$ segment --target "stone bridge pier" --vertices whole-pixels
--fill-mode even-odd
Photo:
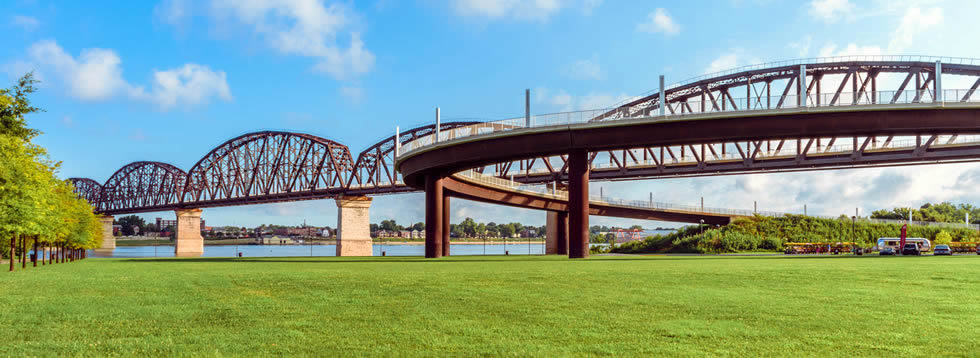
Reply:
[[[98,250],[105,250],[110,251],[115,249],[116,245],[116,240],[113,234],[113,228],[114,216],[101,216],[99,220],[102,226],[102,244]]]
[[[336,256],[373,256],[373,243],[370,234],[370,224],[369,209],[371,205],[372,198],[365,196],[340,196],[335,199],[338,210],[336,247]]]
[[[204,250],[203,243],[203,238],[201,235],[201,217],[202,209],[175,209],[177,224],[176,231],[175,254],[178,257],[196,257],[202,255]]]

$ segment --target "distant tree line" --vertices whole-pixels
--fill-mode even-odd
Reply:
[[[952,223],[963,223],[968,213],[971,225],[980,223],[980,207],[975,207],[969,204],[952,204],[948,202],[943,202],[938,204],[927,203],[921,206],[917,209],[907,208],[896,208],[889,210],[883,209],[873,211],[871,217],[875,218],[901,220],[908,220],[910,210],[914,221],[945,222]]]
[[[468,217],[458,224],[450,224],[450,232],[452,237],[465,238],[486,238],[509,237],[519,234],[525,230],[534,230],[535,236],[544,236],[546,227],[540,226],[527,225],[515,222],[500,224],[493,222],[486,223],[476,222],[473,218]],[[370,224],[370,228],[371,232],[376,232],[380,230],[391,231],[416,230],[421,231],[425,231],[425,222],[420,222],[407,226],[400,225],[394,220],[384,220],[377,224]]]

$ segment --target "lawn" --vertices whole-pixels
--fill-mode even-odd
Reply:
[[[453,257],[435,260],[407,258],[95,259],[0,274],[0,356],[51,355],[430,355],[794,355],[976,355],[980,318],[980,259],[975,255],[945,257],[602,257],[572,261],[559,257]]]

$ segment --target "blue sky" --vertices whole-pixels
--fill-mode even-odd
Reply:
[[[46,133],[36,140],[63,164],[62,177],[89,177],[101,182],[126,163],[141,160],[165,161],[186,170],[216,145],[240,134],[268,128],[312,133],[347,144],[355,154],[393,132],[396,125],[406,128],[433,121],[433,108],[440,105],[444,118],[506,118],[523,113],[523,89],[532,88],[532,112],[539,113],[604,107],[656,88],[659,74],[671,82],[718,70],[760,62],[842,54],[916,54],[980,57],[975,38],[979,3],[967,1],[742,0],[703,2],[568,0],[337,1],[317,0],[190,0],[82,2],[72,1],[9,0],[0,5],[0,28],[6,36],[0,52],[0,71],[8,83],[31,69],[44,81],[34,101],[47,112],[31,116],[31,125]],[[650,191],[661,201],[695,204],[702,195],[710,206],[748,208],[757,200],[761,210],[801,211],[805,202],[812,212],[831,215],[888,206],[915,206],[930,200],[970,201],[977,198],[966,187],[980,177],[977,166],[969,164],[791,174],[775,174],[592,184],[613,197],[645,199]],[[331,200],[205,210],[204,218],[214,225],[256,225],[260,223],[335,225],[336,209]],[[544,223],[544,213],[454,200],[454,223],[469,215],[481,221]],[[423,220],[419,194],[377,197],[372,208],[372,222],[393,218],[405,223]],[[669,224],[593,217],[594,224],[655,226]],[[174,216],[172,212],[143,214],[146,218]]]

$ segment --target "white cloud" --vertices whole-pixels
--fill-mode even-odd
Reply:
[[[929,36],[927,31],[943,22],[943,13],[941,8],[935,7],[923,10],[917,7],[911,7],[907,9],[898,26],[891,35],[891,40],[888,47],[890,53],[898,53],[912,46],[919,37],[925,34]]]
[[[848,0],[812,0],[810,4],[809,13],[818,19],[828,23],[833,23],[842,18],[850,18],[854,9],[854,5]]]
[[[723,55],[722,55],[711,62],[704,72],[706,74],[713,73],[734,68],[736,67],[739,61],[739,56],[735,53],[728,53]]]
[[[37,29],[40,25],[40,21],[35,18],[30,16],[20,15],[13,15],[10,24],[15,27],[18,27],[26,31],[33,31]]]
[[[213,19],[244,26],[257,35],[270,47],[282,54],[308,57],[316,59],[312,69],[340,80],[349,79],[369,72],[374,65],[375,55],[365,47],[359,32],[350,29],[356,24],[356,15],[340,2],[328,4],[323,0],[211,0],[201,6],[211,8],[209,13]],[[184,0],[166,0],[156,7],[154,12],[159,21],[172,25],[180,30],[185,19],[193,14],[195,2]]]
[[[542,21],[546,20],[559,11],[563,5],[563,1],[557,0],[453,0],[453,9],[458,15],[470,17],[479,17],[489,19],[493,19],[510,18],[518,20],[527,20]]]
[[[163,0],[154,7],[154,15],[157,20],[165,24],[173,26],[179,30],[183,31],[186,19],[190,16],[192,3],[187,0]]]
[[[623,93],[616,95],[607,93],[591,92],[585,95],[577,96],[571,95],[564,90],[553,90],[546,88],[536,88],[534,91],[534,102],[544,107],[544,111],[534,111],[538,113],[551,112],[564,112],[607,108],[632,98],[634,98]]]
[[[53,40],[42,40],[32,45],[27,51],[32,62],[31,67],[60,81],[64,86],[69,96],[85,101],[102,101],[117,97],[121,97],[154,103],[163,109],[169,109],[179,105],[193,106],[208,103],[213,96],[229,102],[232,98],[224,71],[213,71],[206,66],[190,63],[176,69],[155,71],[150,91],[146,91],[143,87],[130,84],[122,76],[121,58],[113,50],[96,48],[84,49],[77,58],[68,53]]]
[[[807,35],[800,41],[796,42],[792,42],[789,44],[789,48],[797,50],[798,57],[804,57],[808,56],[809,52],[812,42],[812,36]]]
[[[675,35],[680,32],[680,27],[669,15],[663,8],[658,8],[653,12],[649,13],[647,22],[638,23],[635,27],[636,31],[640,32],[655,33],[663,33],[667,35]]]
[[[851,43],[840,50],[837,45],[833,43],[828,43],[821,48],[819,52],[819,57],[847,56],[870,55],[881,55],[885,52],[880,47],[876,46],[861,46]]]
[[[162,71],[154,71],[154,82],[150,93],[142,93],[138,95],[151,101],[163,108],[171,108],[178,105],[194,106],[206,103],[213,97],[228,101],[232,100],[231,92],[226,80],[226,74],[222,71],[212,71],[208,66],[189,63],[180,68]]]
[[[29,56],[33,62],[41,67],[41,72],[49,70],[64,82],[69,95],[84,100],[104,100],[120,94],[133,95],[139,90],[132,87],[122,78],[121,59],[113,50],[96,48],[83,49],[77,59],[63,50],[54,40],[42,40],[32,45],[28,50]]]
[[[340,88],[341,94],[352,102],[357,103],[361,102],[363,100],[364,94],[363,88],[356,86],[344,86]]]
[[[570,77],[576,79],[584,79],[599,80],[603,78],[604,74],[599,63],[597,56],[594,56],[590,59],[584,59],[575,62],[568,67],[567,72]]]

